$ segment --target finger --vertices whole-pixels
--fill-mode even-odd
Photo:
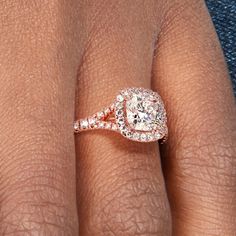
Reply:
[[[1,128],[0,141],[1,145],[0,150],[0,235],[76,235],[78,230],[77,210],[76,206],[74,138],[71,126],[74,114],[74,99],[75,81],[80,51],[77,45],[79,39],[75,29],[78,30],[76,9],[78,5],[71,1],[63,2],[53,1],[47,2],[47,8],[44,1],[38,1],[33,5],[27,1],[1,1],[0,6],[0,52],[0,88],[0,124]]]
[[[236,194],[235,155],[235,106],[231,87],[221,49],[203,1],[188,3],[184,0],[184,5],[176,3],[172,5],[164,21],[157,45],[156,58],[154,65],[154,73],[153,86],[160,91],[166,104],[169,121],[169,139],[164,152],[165,172],[169,196],[173,213],[174,229],[174,235],[233,235],[235,231]]]
[[[80,235],[169,235],[171,230],[168,204],[160,165],[159,152],[156,144],[143,144],[130,142],[118,135],[104,131],[93,131],[79,134],[76,138],[78,185],[77,184],[80,227]],[[91,20],[95,14],[96,18],[87,24],[90,33],[82,64],[80,68],[78,82],[78,92],[77,117],[86,117],[100,110],[111,103],[120,89],[127,87],[150,87],[150,76],[156,27],[152,15],[153,4],[134,4],[130,5],[124,1],[116,1],[111,4],[105,4],[99,7],[100,3],[94,1],[92,5],[85,10],[87,18]],[[90,24],[93,24],[93,28],[90,32]],[[150,16],[146,13],[151,11]]]

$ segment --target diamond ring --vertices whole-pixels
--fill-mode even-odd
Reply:
[[[74,132],[79,133],[83,131],[98,129],[105,129],[118,132],[126,138],[133,141],[144,142],[151,142],[159,140],[166,140],[168,132],[167,123],[166,113],[163,102],[159,94],[151,90],[142,88],[129,88],[123,90],[118,94],[114,103],[97,113],[87,118],[83,119],[76,120],[74,123]]]

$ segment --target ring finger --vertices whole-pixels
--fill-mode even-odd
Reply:
[[[76,136],[77,167],[78,179],[77,183],[79,220],[80,224],[80,235],[109,235],[113,233],[117,235],[157,234],[164,235],[170,235],[170,216],[167,198],[161,170],[158,146],[154,143],[136,143],[129,141],[118,135],[111,132],[101,131],[93,131]],[[86,16],[94,25],[87,24],[89,36],[82,64],[79,72],[76,110],[76,117],[85,117],[96,112],[113,101],[118,91],[125,87],[144,87],[149,88],[151,83],[151,74],[154,40],[157,29],[155,28],[154,15],[150,14],[154,6],[153,4],[127,6],[127,2],[115,1],[115,5],[110,4],[102,6],[96,2],[86,9]]]

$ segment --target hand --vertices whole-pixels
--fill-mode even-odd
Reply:
[[[206,235],[233,236],[236,231],[236,142],[235,103],[225,63],[217,37],[203,1],[171,0],[125,1],[121,0],[107,1],[102,0],[82,1],[72,0],[62,1],[50,0],[49,1],[1,1],[0,6],[0,76],[0,120],[1,128],[0,143],[0,171],[1,175],[0,188],[1,219],[0,235],[124,235],[163,235],[190,236]],[[74,138],[72,126],[74,117],[85,117],[108,105],[112,101],[119,90],[126,87],[140,87],[151,88],[159,92],[163,99],[167,110],[169,133],[168,142],[159,149],[156,143],[137,143],[129,141],[114,133],[103,131],[86,132]]]

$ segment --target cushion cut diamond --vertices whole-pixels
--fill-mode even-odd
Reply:
[[[151,131],[156,129],[162,120],[162,110],[161,112],[159,101],[152,94],[146,93],[145,94],[141,93],[135,93],[133,92],[130,96],[130,97],[126,102],[126,113],[127,121],[132,129],[134,129],[140,131]]]

